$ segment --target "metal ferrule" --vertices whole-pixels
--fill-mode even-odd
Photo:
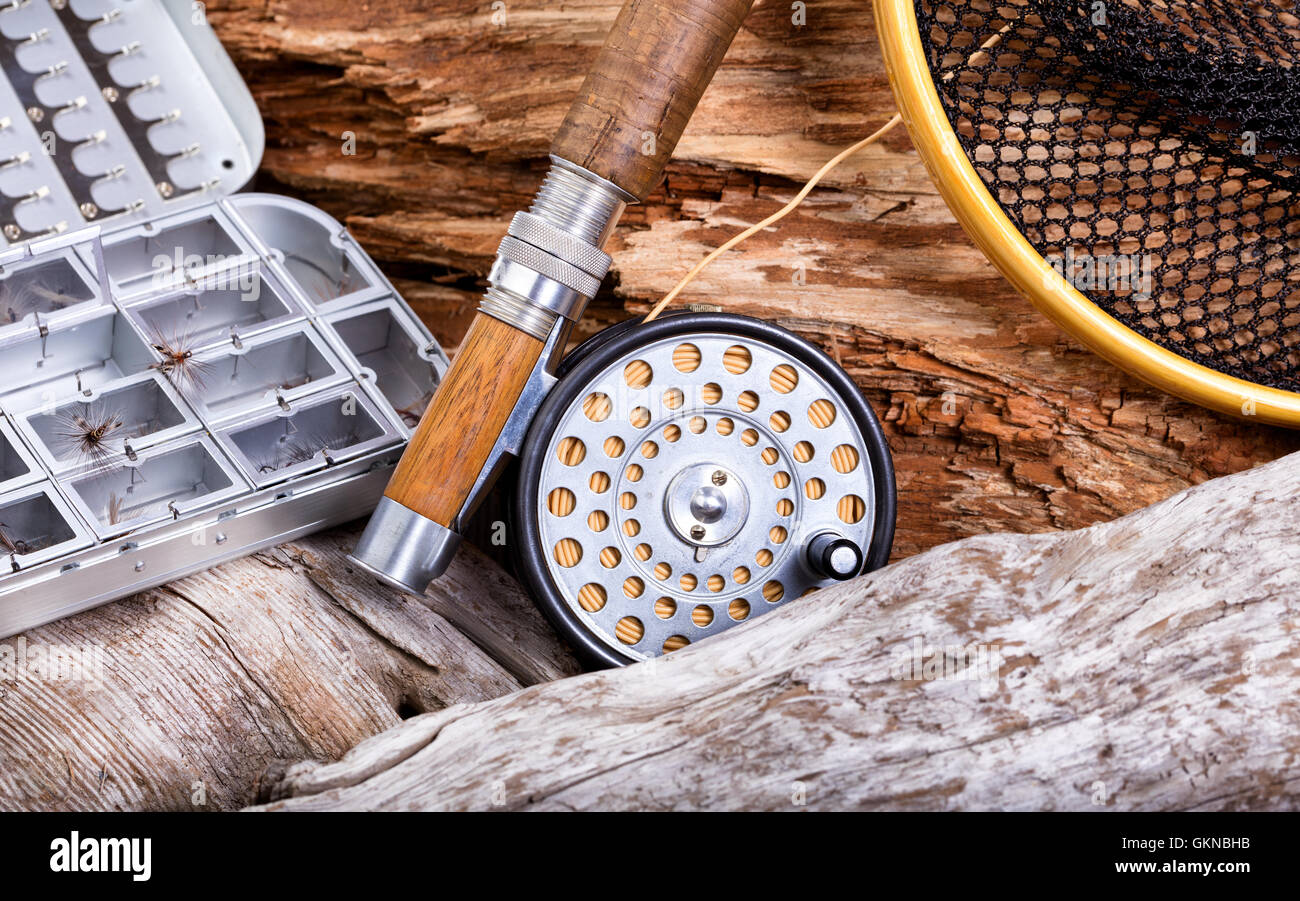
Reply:
[[[422,595],[430,582],[443,573],[453,557],[461,541],[461,535],[385,496],[381,499],[349,559],[364,570],[390,586],[417,595]]]
[[[607,181],[568,161],[552,156],[552,166],[529,210],[516,215],[489,274],[490,287],[479,310],[544,341],[558,316],[576,322],[600,287],[611,260],[601,249],[632,196]]]
[[[557,227],[601,249],[613,230],[627,203],[634,202],[636,198],[612,183],[571,162],[551,155],[552,165],[529,212],[550,222]]]
[[[532,305],[541,307],[557,315],[561,315],[571,320],[576,320],[597,288],[588,293],[540,271],[537,264],[530,264],[502,254],[497,257],[489,276],[492,287],[508,291]]]

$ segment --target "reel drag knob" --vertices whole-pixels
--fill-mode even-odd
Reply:
[[[818,573],[826,578],[842,581],[852,578],[861,572],[864,558],[861,548],[854,541],[832,532],[824,532],[817,535],[809,542],[806,554],[809,565]]]

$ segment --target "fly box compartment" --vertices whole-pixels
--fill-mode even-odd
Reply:
[[[95,467],[63,480],[73,503],[100,538],[111,538],[154,524],[178,519],[186,513],[229,499],[247,491],[248,485],[205,437],[140,454],[111,467]]]
[[[0,334],[9,329],[23,330],[31,326],[58,322],[103,302],[92,276],[86,272],[77,257],[69,251],[52,253],[39,260],[24,260],[23,248],[14,248],[0,255]]]
[[[357,386],[305,399],[293,406],[288,403],[251,423],[242,422],[225,430],[219,437],[252,480],[260,487],[290,479],[297,474],[323,468],[391,444],[399,433],[381,416]]]
[[[424,341],[424,329],[398,299],[391,298],[342,310],[326,317],[342,353],[357,364],[356,376],[376,387],[400,425],[409,432],[418,424],[421,415],[431,400],[439,380],[437,348]]]
[[[199,420],[160,374],[155,371],[111,382],[103,391],[87,391],[26,415],[23,421],[24,429],[41,458],[52,472],[63,472],[87,464],[96,465],[124,457],[128,459],[138,450],[200,428]]]
[[[449,362],[442,350],[354,239],[330,216],[300,201],[266,194],[237,194],[261,161],[263,130],[251,97],[208,26],[188,0],[32,0],[0,9],[0,365],[0,634],[5,636],[370,512]]]

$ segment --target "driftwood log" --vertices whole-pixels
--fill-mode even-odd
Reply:
[[[1300,566],[1293,551],[1300,514],[1300,455],[1200,486],[1146,510],[1084,530],[1032,536],[979,536],[944,546],[811,596],[657,661],[532,687],[491,702],[460,705],[418,717],[363,743],[340,762],[291,766],[264,787],[272,809],[1086,809],[1291,808],[1300,800],[1300,695],[1296,691],[1300,638]]]
[[[969,534],[1069,530],[1108,520],[1300,447],[1297,436],[1204,412],[1150,390],[1084,351],[1012,293],[954,224],[901,129],[839,170],[791,218],[714,263],[684,297],[775,320],[826,348],[848,369],[884,421],[900,477],[899,568],[809,600],[661,663],[539,686],[578,671],[526,597],[489,559],[469,548],[420,605],[350,574],[341,557],[356,531],[314,536],[0,643],[0,649],[94,648],[103,660],[100,682],[0,678],[0,809],[229,809],[276,797],[276,805],[401,805],[395,786],[422,773],[428,783],[405,802],[436,806],[604,805],[661,806],[1013,806],[1285,806],[1295,798],[1294,605],[1281,586],[1295,579],[1285,531],[1295,485],[1282,464],[1181,495],[1173,503],[1088,533],[988,537],[903,559]],[[541,180],[547,147],[618,7],[618,0],[510,0],[503,6],[447,0],[213,0],[209,16],[267,118],[268,145],[257,187],[307,198],[344,220],[451,351],[463,337],[498,240]],[[789,3],[759,0],[684,136],[664,183],[627,215],[612,243],[615,271],[584,325],[584,334],[645,309],[710,248],[781,206],[826,158],[887,120],[893,109],[866,1],[818,0],[796,18]],[[887,650],[917,636],[936,645],[1003,642],[997,684],[891,679]],[[539,730],[494,750],[485,743],[514,721]],[[819,750],[814,766],[787,752],[803,743]],[[297,761],[332,761],[381,732],[338,767]],[[623,713],[620,726],[596,729],[599,714]],[[456,764],[452,747],[480,756]],[[856,728],[872,741],[844,740]]]
[[[0,642],[0,716],[0,810],[178,810],[239,808],[254,801],[261,773],[276,762],[339,757],[358,742],[419,713],[495,697],[579,671],[522,591],[480,552],[468,547],[420,604],[353,572],[344,559],[357,530],[336,530],[245,558],[159,589]],[[57,670],[44,664],[54,650],[73,662]]]

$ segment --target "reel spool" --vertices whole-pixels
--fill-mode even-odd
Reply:
[[[891,460],[879,423],[848,376],[817,348],[773,324],[735,315],[702,313],[623,323],[590,339],[564,360],[558,383],[539,409],[524,443],[515,498],[518,570],[550,621],[590,664],[619,665],[661,655],[766,612],[808,591],[880,567],[887,561],[894,531],[895,487]]]

